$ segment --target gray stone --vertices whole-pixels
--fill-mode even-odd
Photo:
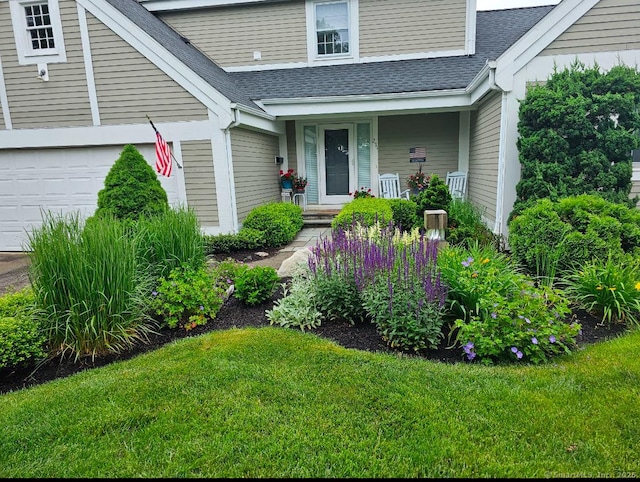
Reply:
[[[300,266],[306,266],[308,259],[311,254],[311,248],[305,248],[293,252],[293,254],[289,257],[283,261],[277,273],[279,277],[291,277],[297,268],[298,270]]]

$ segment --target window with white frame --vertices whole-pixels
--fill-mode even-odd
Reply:
[[[317,56],[349,54],[349,38],[349,6],[347,1],[339,2],[316,3],[314,11],[317,46]]]
[[[31,64],[53,62],[66,62],[66,57],[60,16],[58,4],[58,0],[10,0],[10,8],[15,39],[20,64]]]
[[[327,65],[353,63],[359,61],[359,29],[358,25],[359,11],[359,0],[306,0],[307,52],[309,65]]]

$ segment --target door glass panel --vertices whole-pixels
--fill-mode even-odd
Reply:
[[[325,151],[326,195],[349,195],[349,129],[337,129],[335,130],[325,130]]]

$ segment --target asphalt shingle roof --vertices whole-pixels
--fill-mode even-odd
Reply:
[[[483,67],[487,60],[494,60],[505,51],[555,7],[552,6],[536,7],[477,12],[476,54],[469,56],[446,57],[440,58],[327,66],[248,72],[234,72],[230,74],[239,87],[243,88],[254,99],[316,97],[348,95],[366,95],[465,88]]]
[[[463,56],[413,60],[407,60],[273,70],[228,73],[157,17],[134,0],[106,0],[166,48],[189,68],[231,101],[258,109],[253,100],[279,98],[323,97],[353,95],[369,95],[390,93],[415,92],[464,88],[472,81],[488,60],[495,60],[555,7],[548,6],[477,12],[476,41],[476,53],[471,56]]]

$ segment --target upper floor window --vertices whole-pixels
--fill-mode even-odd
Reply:
[[[315,17],[317,44],[317,55],[326,55],[345,54],[349,53],[349,14],[348,3],[346,2],[324,3],[319,3],[315,4]]]
[[[10,0],[10,7],[15,40],[20,64],[29,64],[66,61],[62,28],[58,4],[58,0]]]
[[[24,5],[27,35],[30,42],[30,48],[35,51],[37,50],[41,51],[55,48],[55,43],[48,3],[46,2]]]
[[[358,21],[359,0],[306,0],[307,30],[307,45],[308,61],[310,65],[327,64],[353,63],[359,60],[359,51],[358,38],[359,34]]]

